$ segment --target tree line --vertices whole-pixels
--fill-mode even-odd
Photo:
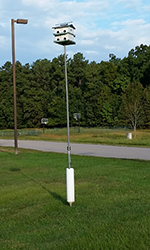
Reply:
[[[131,125],[135,130],[137,127],[150,128],[150,46],[142,44],[129,51],[128,56],[122,59],[118,58],[113,54],[109,54],[109,61],[101,61],[100,63],[90,62],[84,58],[83,53],[77,53],[71,58],[67,58],[68,84],[69,102],[70,126],[78,125],[72,114],[76,113],[81,113],[81,126],[126,126]],[[51,61],[46,59],[38,60],[31,65],[29,64],[22,65],[18,60],[16,63],[16,78],[17,100],[17,124],[18,128],[32,128],[41,126],[41,118],[48,118],[48,127],[61,127],[66,126],[66,114],[65,79],[64,55],[61,55]],[[13,70],[11,62],[6,62],[0,69],[0,129],[11,129],[14,127],[13,106]]]

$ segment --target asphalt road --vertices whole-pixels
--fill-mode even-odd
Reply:
[[[129,147],[111,146],[103,145],[83,144],[71,143],[71,154],[80,155],[92,156],[99,157],[116,158],[135,159],[150,160],[150,148],[143,148]],[[22,148],[31,149],[48,152],[50,152],[67,153],[67,143],[57,142],[36,141],[18,140],[18,148]],[[0,140],[0,146],[13,147],[14,147],[14,140]]]

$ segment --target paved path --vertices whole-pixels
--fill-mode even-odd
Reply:
[[[103,145],[83,144],[71,143],[71,154],[80,155],[92,156],[101,157],[120,158],[133,159],[137,159],[150,160],[150,148],[145,148],[127,147],[111,146]],[[19,140],[18,143],[18,147],[21,148],[32,149],[41,151],[54,152],[63,153],[67,153],[67,143],[52,142],[40,141],[35,141]],[[14,147],[14,140],[0,140],[0,146]]]

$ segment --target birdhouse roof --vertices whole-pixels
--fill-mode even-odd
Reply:
[[[73,24],[63,23],[58,25],[52,28],[55,29],[68,27],[72,27],[71,28],[75,29],[74,25]]]

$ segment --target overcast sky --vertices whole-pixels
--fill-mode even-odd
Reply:
[[[50,60],[64,53],[63,47],[54,43],[53,31],[52,27],[57,24],[72,21],[76,28],[75,32],[76,38],[75,37],[76,45],[67,46],[67,53],[69,57],[78,52],[83,53],[84,57],[90,61],[102,62],[102,60],[107,61],[109,60],[109,54],[113,52],[117,57],[122,58],[128,55],[129,50],[140,44],[150,44],[150,0],[65,0],[0,0],[0,67],[5,64],[6,61],[12,61],[11,28],[11,19],[23,18],[28,19],[28,25],[15,24],[16,50],[16,60],[19,60],[23,65],[27,63],[31,64],[37,60],[46,58]]]

